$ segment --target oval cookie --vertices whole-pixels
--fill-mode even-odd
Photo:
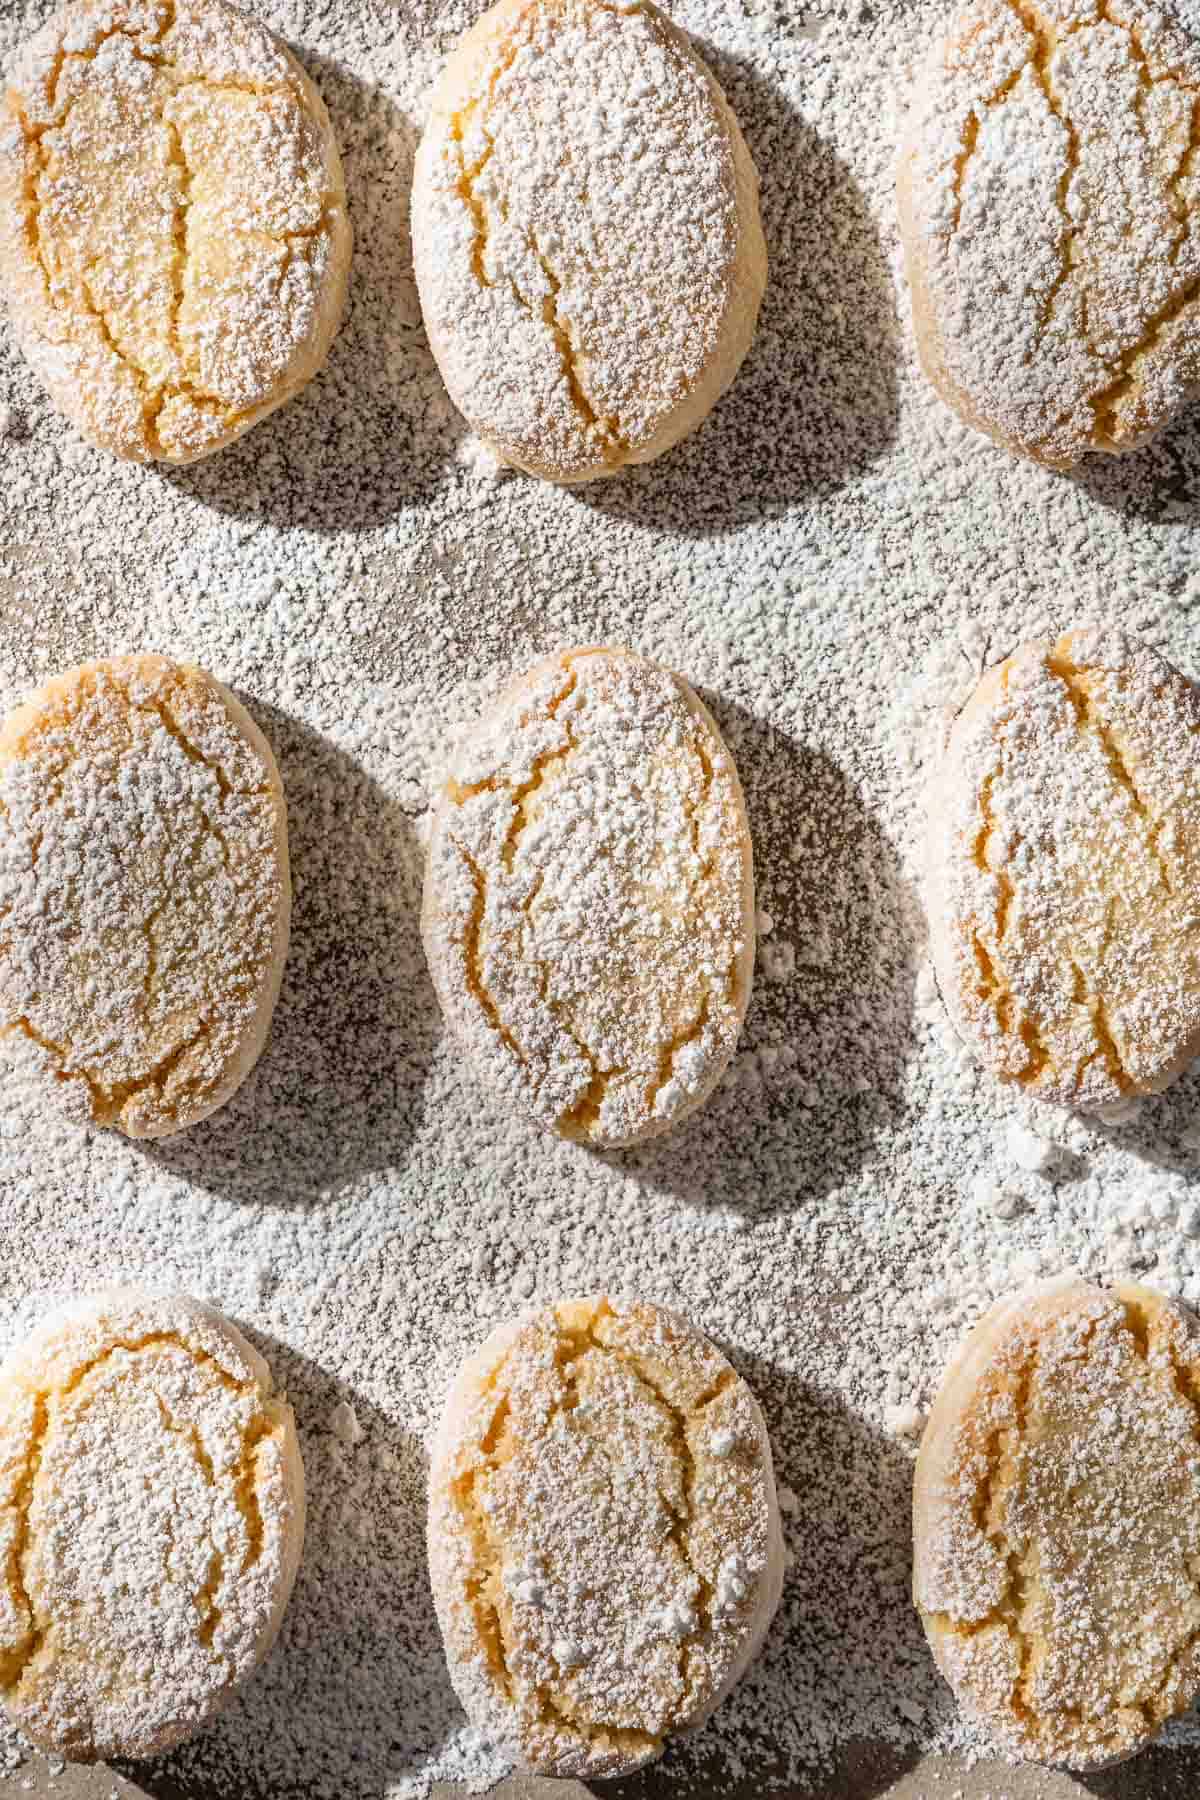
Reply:
[[[534,667],[497,702],[460,744],[436,806],[426,877],[423,938],[444,1014],[462,1047],[505,1104],[520,1108],[566,1137],[602,1146],[626,1145],[662,1133],[704,1101],[733,1054],[750,991],[754,952],[752,853],[741,789],[732,761],[708,712],[681,678],[628,651],[600,648],[566,651]]]

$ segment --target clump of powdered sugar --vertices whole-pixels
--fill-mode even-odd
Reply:
[[[772,270],[753,351],[709,423],[663,460],[576,493],[477,472],[421,332],[406,224],[413,148],[439,62],[476,13],[454,0],[291,0],[263,16],[298,48],[334,115],[358,245],[347,317],[322,375],[284,410],[211,462],[168,473],[119,466],[80,444],[0,338],[0,398],[23,424],[0,442],[0,686],[6,701],[86,657],[148,647],[204,664],[240,693],[274,748],[287,790],[294,896],[292,944],[271,1039],[248,1084],[208,1123],[149,1149],[49,1119],[14,1085],[0,1086],[0,1333],[12,1339],[56,1298],[110,1275],[204,1293],[247,1326],[296,1408],[309,1484],[306,1552],[277,1651],[210,1731],[138,1780],[228,1796],[419,1797],[438,1779],[480,1790],[504,1771],[501,1758],[468,1727],[450,1689],[428,1592],[424,1547],[425,1445],[457,1363],[499,1321],[563,1290],[638,1293],[684,1311],[720,1342],[763,1403],[781,1484],[790,1561],[780,1613],[757,1662],[700,1735],[673,1748],[654,1778],[662,1794],[693,1792],[697,1781],[828,1790],[870,1751],[885,1770],[928,1747],[981,1749],[936,1673],[908,1598],[912,1451],[885,1407],[927,1411],[948,1355],[993,1297],[1068,1265],[1103,1280],[1131,1274],[1200,1302],[1200,1079],[1189,1075],[1126,1121],[1085,1123],[1004,1094],[962,1051],[939,1004],[914,903],[921,772],[906,753],[928,718],[921,673],[964,658],[937,703],[959,706],[981,671],[1026,640],[1120,605],[1123,622],[1195,677],[1200,436],[1185,422],[1144,453],[1065,480],[1007,458],[960,425],[930,393],[913,365],[892,200],[895,129],[907,78],[944,16],[929,0],[803,13],[792,5],[689,0],[673,10],[719,76],[756,158]],[[659,1144],[616,1156],[558,1142],[494,1109],[442,1032],[416,929],[428,801],[459,729],[503,682],[564,645],[622,642],[681,671],[711,706],[747,792],[760,906],[774,921],[734,1064],[704,1110]],[[1052,1183],[1012,1166],[1004,1147],[1014,1119],[1070,1152],[1069,1176]],[[6,52],[45,15],[42,0],[23,0],[0,17]],[[1023,1196],[1012,1217],[975,1195],[979,1178]],[[365,1434],[351,1445],[330,1427],[345,1401]]]

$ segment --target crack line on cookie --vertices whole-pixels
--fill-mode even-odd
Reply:
[[[646,1095],[646,1103],[651,1115],[655,1115],[657,1099],[664,1088],[673,1080],[677,1060],[685,1049],[702,1038],[708,1025],[712,991],[710,986],[702,996],[699,1010],[691,1024],[675,1034],[660,1050],[658,1067]]]
[[[463,929],[463,966],[467,989],[481,1009],[490,1028],[517,1060],[523,1064],[527,1060],[521,1047],[505,1025],[486,981],[481,943],[482,931],[486,916],[488,883],[487,873],[458,837],[451,834],[450,841],[465,863],[473,885],[472,904]]]
[[[1023,1061],[1011,1071],[1013,1078],[1025,1086],[1036,1084],[1050,1059],[1042,1035],[1040,1022],[1018,1001],[1004,963],[1003,951],[1017,889],[1005,863],[993,868],[987,857],[988,842],[997,827],[991,799],[996,781],[1004,775],[1003,747],[998,746],[999,763],[985,774],[979,790],[979,817],[971,847],[972,864],[994,887],[990,921],[980,920],[971,930],[969,939],[978,972],[974,993],[987,1009],[1006,1049],[1017,1055],[1019,1046],[1023,1047]],[[980,927],[989,925],[992,944],[986,943]]]
[[[1029,64],[1023,63],[1007,77],[993,93],[983,101],[981,106],[972,108],[965,122],[959,153],[954,160],[952,175],[952,191],[954,202],[954,213],[950,228],[951,237],[957,232],[961,221],[964,188],[967,167],[976,150],[980,125],[983,114],[1004,100],[1019,81]]]
[[[8,1558],[8,1582],[19,1609],[23,1608],[28,1620],[21,1637],[0,1659],[0,1685],[9,1692],[19,1685],[25,1670],[38,1654],[45,1640],[48,1624],[40,1619],[29,1588],[28,1565],[31,1547],[29,1515],[46,1440],[52,1421],[45,1395],[34,1395],[29,1447],[21,1473],[14,1487],[13,1504],[16,1516],[13,1539]]]
[[[681,1705],[686,1701],[688,1654],[715,1626],[712,1585],[691,1560],[688,1532],[695,1515],[696,1468],[687,1433],[713,1402],[738,1380],[734,1369],[724,1368],[688,1412],[676,1405],[663,1390],[640,1356],[625,1346],[608,1343],[595,1331],[599,1322],[613,1314],[605,1301],[592,1318],[575,1327],[556,1322],[557,1341],[552,1355],[564,1387],[545,1421],[545,1428],[576,1410],[577,1364],[592,1350],[627,1367],[670,1426],[670,1445],[679,1461],[683,1494],[681,1510],[666,1494],[661,1496],[671,1515],[670,1535],[682,1565],[696,1584],[696,1629],[680,1644]],[[545,1684],[522,1689],[510,1665],[497,1598],[502,1582],[504,1547],[494,1531],[477,1482],[509,1459],[496,1456],[509,1418],[509,1399],[503,1382],[509,1359],[505,1357],[488,1380],[487,1392],[497,1396],[496,1405],[478,1446],[483,1461],[450,1481],[449,1489],[468,1539],[473,1566],[465,1578],[465,1596],[492,1672],[512,1707],[521,1709],[532,1700],[540,1724],[554,1718],[588,1742],[586,1723],[575,1719],[564,1699]],[[604,1736],[639,1750],[653,1751],[660,1745],[662,1736],[632,1728],[603,1727]]]
[[[224,1578],[224,1554],[210,1538],[211,1552],[205,1578],[193,1601],[198,1622],[197,1639],[207,1647],[211,1646],[222,1617],[217,1597]],[[160,1394],[154,1396],[164,1429],[187,1446],[206,1486],[215,1487],[214,1466],[194,1421],[180,1421],[173,1415]],[[170,1531],[169,1514],[166,1522]]]
[[[1164,821],[1163,815],[1154,812],[1138,785],[1135,771],[1126,760],[1119,741],[1101,712],[1087,682],[1080,679],[1082,671],[1060,656],[1048,659],[1047,668],[1061,682],[1074,712],[1077,725],[1093,735],[1115,784],[1126,794],[1142,829],[1143,845],[1156,866],[1163,885],[1169,894],[1174,892],[1174,882],[1170,870],[1157,848],[1156,836]]]
[[[1031,37],[1033,47],[1031,59],[1025,66],[1031,70],[1042,92],[1051,113],[1062,128],[1066,138],[1064,167],[1056,186],[1056,206],[1062,220],[1058,252],[1060,265],[1043,302],[1041,329],[1043,333],[1052,321],[1058,295],[1072,273],[1072,248],[1078,228],[1070,213],[1067,202],[1071,182],[1080,164],[1080,144],[1078,130],[1055,88],[1051,72],[1051,61],[1056,44],[1056,36],[1048,33],[1045,21],[1027,0],[1008,0],[1009,8]]]
[[[65,1405],[91,1375],[120,1353],[136,1356],[148,1349],[164,1347],[181,1350],[196,1365],[209,1371],[222,1386],[239,1395],[259,1398],[257,1382],[235,1378],[214,1356],[172,1332],[157,1331],[118,1340],[77,1367],[63,1384],[35,1394],[29,1446],[14,1492],[17,1525],[8,1565],[8,1583],[28,1613],[30,1623],[20,1641],[0,1656],[0,1685],[10,1696],[19,1692],[54,1622],[40,1616],[28,1588],[28,1565],[31,1552],[29,1517],[35,1484],[49,1434],[62,1417]],[[265,1409],[245,1432],[233,1497],[247,1523],[249,1549],[242,1570],[248,1569],[261,1552],[264,1542],[261,1510],[254,1481],[257,1470],[257,1447],[275,1428]],[[154,1397],[166,1428],[186,1437],[187,1433],[172,1421],[156,1391]],[[211,1480],[212,1464],[196,1438],[194,1450],[203,1473]]]
[[[581,363],[581,353],[573,335],[572,322],[561,310],[559,304],[562,282],[536,239],[530,233],[529,246],[538,262],[550,290],[542,301],[542,317],[548,327],[561,359],[563,374],[576,410],[585,424],[599,439],[605,459],[615,465],[623,456],[627,448],[621,434],[619,418],[602,416],[591,398],[584,380]]]
[[[9,104],[34,164],[25,181],[26,229],[32,256],[43,276],[45,304],[53,315],[73,312],[93,320],[102,347],[132,375],[141,393],[144,438],[151,455],[165,454],[158,430],[158,420],[171,399],[185,399],[199,412],[219,417],[226,430],[252,415],[256,407],[232,407],[188,378],[157,382],[137,359],[121,347],[103,310],[95,300],[85,271],[74,290],[78,306],[62,308],[58,300],[59,285],[52,279],[41,238],[41,181],[50,175],[45,136],[64,127],[77,97],[70,97],[60,113],[57,93],[67,64],[92,64],[109,41],[124,38],[136,60],[173,78],[171,96],[199,86],[209,92],[244,93],[260,100],[286,94],[303,103],[293,84],[188,78],[172,58],[148,52],[138,35],[120,26],[104,31],[89,50],[68,52],[60,45],[46,80],[51,117],[35,126],[14,99]],[[157,116],[172,142],[168,161],[184,173],[185,196],[176,205],[173,229],[176,241],[172,280],[174,292],[168,333],[178,355],[178,318],[187,260],[186,222],[180,232],[181,214],[186,220],[191,176],[178,130],[160,106]],[[312,238],[328,231],[333,208],[326,200],[316,226],[283,236],[261,232],[278,243],[288,243],[294,237]],[[151,44],[161,44],[175,22],[175,4],[168,0],[163,27]],[[283,276],[290,264],[290,256],[284,260]]]
[[[496,141],[487,126],[487,114],[495,98],[497,86],[516,60],[520,46],[511,43],[490,74],[486,92],[449,118],[449,136],[458,149],[459,176],[456,186],[473,219],[471,266],[478,283],[485,289],[494,285],[485,265],[491,234],[490,216],[478,186],[478,178],[493,156]],[[519,306],[546,325],[559,356],[562,372],[575,412],[589,433],[598,438],[604,459],[616,466],[626,450],[617,418],[604,418],[596,411],[584,382],[569,319],[561,316],[557,302],[562,283],[531,229],[526,234],[527,248],[539,266],[549,291],[537,305],[523,292],[511,271],[507,271],[508,284]],[[486,148],[472,165],[467,164],[464,146],[467,125],[477,116]],[[508,224],[508,207],[502,195],[498,200],[503,221]]]

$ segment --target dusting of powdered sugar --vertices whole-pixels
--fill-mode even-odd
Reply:
[[[500,1330],[457,1377],[439,1427],[430,1476],[430,1574],[454,1684],[478,1729],[545,1771],[594,1779],[629,1772],[659,1754],[664,1737],[700,1722],[744,1668],[778,1604],[783,1552],[762,1416],[749,1390],[718,1351],[682,1321],[655,1308],[599,1298],[550,1306]],[[717,1456],[710,1439],[720,1429],[732,1438],[726,1453]]]
[[[417,158],[413,219],[417,274],[430,333],[451,392],[474,427],[512,462],[567,476],[614,467],[647,449],[666,416],[683,402],[722,343],[749,221],[739,219],[732,125],[709,75],[658,14],[642,5],[571,0],[512,11],[506,26],[445,79]]]
[[[660,461],[572,492],[483,470],[440,383],[421,329],[406,223],[412,155],[439,62],[481,9],[462,0],[279,0],[262,14],[299,52],[333,113],[357,236],[349,308],[322,376],[236,446],[188,470],[133,469],[80,445],[1,334],[0,686],[6,707],[55,672],[101,654],[152,647],[211,669],[246,701],[277,755],[287,789],[295,900],[291,948],[272,1034],[253,1076],[212,1120],[149,1148],[56,1121],[10,1083],[0,1087],[0,1330],[12,1341],[56,1298],[110,1276],[207,1295],[251,1332],[296,1407],[310,1482],[305,1557],[276,1652],[209,1730],[138,1781],[208,1795],[417,1800],[438,1779],[480,1789],[506,1765],[465,1721],[447,1678],[423,1551],[426,1446],[458,1362],[500,1321],[562,1292],[639,1294],[685,1313],[724,1348],[762,1402],[785,1495],[788,1578],[761,1656],[700,1734],[672,1746],[648,1779],[662,1796],[860,1783],[865,1745],[884,1774],[926,1747],[982,1749],[936,1672],[909,1598],[912,1443],[896,1422],[926,1412],[949,1353],[995,1296],[1068,1265],[1104,1282],[1124,1273],[1200,1302],[1200,1081],[1193,1072],[1122,1120],[1087,1122],[1005,1091],[963,1051],[939,1001],[913,899],[926,752],[940,706],[960,706],[981,672],[1028,639],[1111,614],[1196,678],[1200,439],[1193,419],[1130,459],[1095,459],[1072,481],[1004,456],[933,397],[913,360],[894,211],[894,149],[912,74],[945,18],[935,0],[844,1],[814,16],[787,0],[684,0],[672,11],[722,81],[758,165],[772,270],[752,351],[709,423]],[[771,921],[735,1061],[705,1107],[659,1143],[600,1157],[493,1107],[441,1025],[417,930],[428,808],[450,739],[538,657],[589,642],[626,644],[685,675],[711,708],[746,790],[760,906]],[[1012,1159],[1014,1123],[1062,1150],[1052,1181]],[[0,14],[6,52],[41,24],[44,0],[16,0]],[[363,1433],[347,1442],[342,1401]]]
[[[1144,1289],[1128,1286],[1115,1295],[1078,1281],[1039,1283],[993,1310],[963,1361],[953,1369],[922,1448],[915,1481],[916,1597],[941,1665],[965,1704],[986,1719],[1020,1756],[1082,1769],[1133,1754],[1164,1720],[1189,1707],[1200,1685],[1195,1633],[1200,1606],[1193,1570],[1200,1541],[1200,1475],[1195,1454],[1197,1341],[1180,1312]]]
[[[288,882],[277,773],[241,729],[212,680],[156,656],[98,662],[39,692],[0,732],[0,1043],[70,1116],[154,1137],[204,1117],[239,1080],[271,1003],[287,931]]]
[[[708,716],[672,674],[640,658],[613,651],[571,651],[541,664],[462,737],[439,799],[430,847],[424,914],[425,946],[447,1021],[503,1106],[516,1105],[563,1135],[612,1147],[657,1135],[700,1104],[735,1050],[754,961],[750,853],[737,774]]]
[[[231,440],[307,379],[324,355],[343,305],[349,242],[341,166],[323,106],[284,47],[254,20],[220,0],[85,0],[59,13],[24,46],[10,77],[7,127],[0,141],[0,267],[14,329],[32,366],[60,407],[91,440],[128,458],[187,461]]]
[[[917,312],[928,367],[953,404],[1001,440],[1047,460],[1070,464],[1088,449],[1128,449],[1174,417],[1200,375],[1200,191],[1195,172],[1200,49],[1175,20],[1134,0],[982,0],[958,13],[933,47],[909,121],[901,174]]]
[[[1200,1045],[1200,691],[1147,647],[1115,631],[1087,630],[1027,645],[990,672],[955,723],[928,791],[931,936],[942,994],[962,1031],[989,1067],[1034,1095],[1095,1111],[1164,1086]],[[1017,1158],[1036,1169],[1037,1154]]]
[[[0,1590],[0,1695],[11,1716],[42,1741],[81,1758],[149,1754],[202,1725],[258,1663],[272,1639],[293,1578],[303,1527],[303,1498],[294,1469],[294,1432],[288,1411],[270,1398],[270,1376],[213,1314],[184,1300],[121,1290],[59,1310],[12,1352],[0,1372],[0,1442],[5,1453],[0,1508],[7,1574]]]

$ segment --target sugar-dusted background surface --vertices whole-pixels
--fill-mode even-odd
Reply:
[[[349,316],[321,380],[232,450],[189,472],[123,467],[84,447],[52,415],[4,335],[0,340],[0,695],[6,703],[51,672],[96,654],[146,647],[201,661],[239,691],[277,749],[288,791],[296,892],[293,944],[275,1028],[259,1070],[219,1119],[149,1148],[58,1126],[10,1082],[0,1091],[0,1337],[6,1341],[57,1296],[116,1278],[197,1291],[239,1319],[269,1356],[298,1410],[311,1491],[308,1553],[280,1644],[259,1680],[207,1736],[138,1779],[153,1792],[234,1797],[418,1795],[435,1779],[487,1782],[495,1759],[465,1728],[445,1678],[425,1584],[422,1544],[423,1445],[455,1361],[502,1316],[566,1289],[636,1291],[683,1308],[722,1342],[763,1398],[784,1483],[791,1564],[782,1610],[760,1663],[713,1723],[627,1793],[804,1790],[872,1800],[923,1751],[965,1747],[907,1601],[911,1443],[898,1429],[927,1402],[949,1349],[995,1293],[1069,1263],[1102,1276],[1128,1271],[1200,1300],[1200,1080],[1194,1077],[1119,1126],[1040,1117],[1041,1136],[1065,1148],[1053,1181],[1018,1167],[1018,1104],[976,1076],[950,1040],[925,962],[911,845],[923,752],[940,707],[1027,633],[1086,614],[1123,619],[1200,677],[1200,416],[1133,460],[1060,477],[1019,465],[959,428],[914,373],[890,186],[896,112],[938,9],[882,3],[811,15],[788,3],[688,0],[674,9],[718,69],[759,164],[772,273],[757,342],[737,385],[700,434],[659,464],[581,493],[494,475],[445,402],[420,329],[405,223],[411,157],[429,79],[475,9],[452,0],[297,0],[265,14],[299,49],[331,107],[345,154],[358,248]],[[609,639],[663,658],[704,690],[748,788],[763,911],[758,982],[738,1063],[702,1117],[643,1153],[599,1157],[498,1115],[441,1035],[417,935],[421,834],[439,744],[487,686],[558,645]],[[1103,1795],[1194,1793],[1196,1761],[1175,1750],[1087,1786]],[[45,9],[1,0],[3,49],[31,30]],[[999,1776],[978,1792],[1058,1800],[1067,1788]],[[913,1780],[952,1795],[958,1779],[941,1763]]]

